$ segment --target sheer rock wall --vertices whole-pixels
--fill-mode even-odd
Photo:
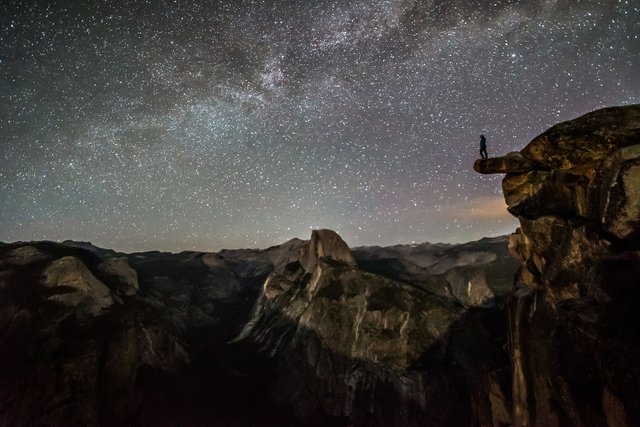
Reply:
[[[504,173],[503,190],[509,211],[519,219],[521,226],[510,238],[509,250],[522,262],[516,280],[517,289],[508,305],[514,422],[516,426],[538,426],[593,425],[623,426],[640,425],[640,204],[640,105],[598,110],[573,120],[558,124],[536,138],[521,151],[497,158],[475,161],[474,170],[483,173]]]

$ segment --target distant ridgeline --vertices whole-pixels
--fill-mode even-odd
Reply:
[[[264,250],[224,250],[218,253],[119,253],[76,242],[39,242],[10,244],[0,248],[0,333],[0,385],[0,416],[10,425],[273,425],[408,425],[439,419],[451,425],[465,424],[480,413],[488,419],[509,420],[506,332],[502,304],[511,290],[517,263],[508,253],[506,236],[459,245],[429,244],[349,249],[340,236],[329,230],[315,230],[309,241],[295,240]],[[491,413],[490,390],[502,392],[503,417]]]

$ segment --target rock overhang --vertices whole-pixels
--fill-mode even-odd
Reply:
[[[535,138],[524,149],[500,157],[476,160],[474,170],[483,174],[505,173],[502,185],[508,210],[517,217],[530,219],[551,215],[566,218],[576,218],[597,223],[605,232],[622,239],[633,237],[640,221],[640,104],[602,109],[559,124]]]

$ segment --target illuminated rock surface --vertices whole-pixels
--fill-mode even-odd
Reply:
[[[640,106],[627,106],[600,110],[555,126],[536,138],[520,152],[521,163],[512,169],[500,167],[507,163],[499,158],[476,162],[475,169],[487,173],[507,173],[503,181],[505,198],[511,212],[519,218],[521,226],[511,238],[510,249],[521,262],[516,284],[518,288],[508,304],[515,424],[543,426],[588,425],[630,426],[640,424],[640,252]],[[528,161],[530,168],[519,167]]]

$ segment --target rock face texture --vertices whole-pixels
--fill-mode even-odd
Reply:
[[[266,281],[252,317],[238,338],[242,342],[258,343],[260,352],[273,357],[278,399],[294,407],[294,416],[305,424],[372,425],[472,425],[476,416],[497,424],[510,421],[505,359],[501,344],[503,317],[499,310],[476,308],[467,311],[453,299],[438,295],[422,288],[358,269],[350,250],[338,235],[328,230],[313,232],[311,241],[302,249],[298,260],[272,272]],[[494,400],[489,399],[492,389]]]
[[[516,280],[517,288],[508,305],[510,353],[515,426],[548,426],[583,425],[632,426],[640,423],[640,105],[603,109],[555,126],[536,138],[520,152],[501,158],[477,161],[473,168],[483,173],[506,173],[502,186],[509,211],[520,219],[521,226],[511,238],[508,248],[522,262]]]
[[[453,299],[464,306],[501,307],[504,299],[513,290],[513,277],[519,264],[508,251],[508,237],[496,237],[459,245],[429,244],[398,245],[384,248],[376,247],[354,248],[353,253],[359,267],[364,270],[382,275],[391,279],[401,281],[445,297]]]
[[[344,241],[331,230],[316,230],[308,242],[296,239],[268,249],[174,254],[156,252],[125,254],[97,248],[88,243],[17,243],[0,246],[0,425],[106,426],[119,425],[260,426],[283,425],[327,426],[500,425],[512,422],[504,314],[498,301],[503,300],[516,265],[506,263],[507,242],[504,238],[459,245],[420,245],[350,250]]]

